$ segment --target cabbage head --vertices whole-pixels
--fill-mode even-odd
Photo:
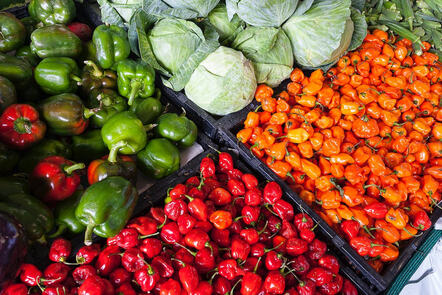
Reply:
[[[199,27],[192,22],[184,20],[172,18],[164,18],[155,24],[155,25],[147,34],[151,48],[157,62],[172,75],[178,72],[180,68],[196,50],[205,39],[203,33]]]
[[[298,4],[298,0],[226,0],[228,14],[230,20],[236,14],[247,23],[254,26],[273,27],[279,27],[293,14]]]
[[[263,27],[249,27],[241,32],[233,42],[232,47],[242,52],[246,57],[252,61],[258,83],[264,83],[272,87],[277,87],[281,82],[289,77],[293,67],[294,60],[293,53],[290,41],[282,29]]]
[[[213,27],[215,28],[218,33],[220,43],[226,45],[230,44],[240,31],[244,30],[245,23],[236,15],[233,16],[232,20],[229,20],[226,7],[224,4],[219,4],[208,16],[208,20]]]
[[[207,17],[208,14],[216,7],[220,0],[162,0],[168,5],[173,8],[190,10],[198,13],[198,17]]]
[[[315,68],[327,65],[333,63],[347,51],[351,41],[354,29],[353,23],[350,17],[351,13],[351,0],[315,0],[311,8],[301,15],[294,14],[283,26],[284,31],[290,39],[294,53],[295,58],[297,63],[306,68]]]
[[[257,85],[254,70],[251,62],[239,51],[227,47],[221,46],[207,57],[195,70],[185,88],[185,92],[188,98],[201,108],[214,115],[226,115],[241,110],[252,101]]]

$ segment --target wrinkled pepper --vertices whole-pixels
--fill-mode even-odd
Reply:
[[[135,98],[139,97],[143,98],[147,98],[153,95],[155,91],[155,73],[152,67],[141,61],[137,61],[129,59],[119,62],[117,66],[118,80],[117,79],[118,89],[119,93],[124,97],[128,98],[128,104],[131,105],[133,104]]]
[[[6,12],[0,12],[0,52],[5,53],[17,49],[25,43],[26,35],[26,29],[22,22],[16,18],[13,14]]]
[[[27,61],[23,59],[1,53],[0,54],[0,75],[6,78],[15,83],[18,82],[25,82],[29,81],[32,77],[33,73],[31,65]]]
[[[31,17],[41,22],[45,25],[66,24],[70,23],[74,19],[76,15],[76,8],[73,0],[31,0],[31,1],[28,7],[28,11]]]
[[[0,118],[0,140],[11,148],[21,150],[26,149],[42,140],[46,132],[46,126],[44,122],[40,120],[38,111],[30,105],[22,104],[13,104],[4,111]]]
[[[115,25],[99,25],[94,31],[92,39],[94,44],[96,48],[96,57],[99,64],[102,68],[107,69],[111,68],[114,64],[121,61],[125,59],[129,56],[130,52],[130,45],[128,39],[128,35],[124,29]]]
[[[136,114],[137,117],[141,120],[143,124],[150,124],[157,120],[157,119],[161,114],[163,110],[163,106],[160,100],[161,94],[160,90],[157,89],[156,93],[156,97],[142,98],[136,98],[130,107],[130,111]]]
[[[77,83],[81,82],[80,71],[75,60],[67,57],[50,57],[42,60],[35,69],[34,74],[35,80],[45,93],[53,95],[72,92],[70,93],[75,93],[78,87]]]
[[[101,131],[102,137],[104,142],[110,151],[108,159],[111,162],[116,162],[118,152],[119,153],[129,155],[135,154],[143,149],[147,142],[147,137],[145,128],[140,120],[130,111],[124,111],[113,116],[105,123]]]
[[[99,128],[103,127],[106,122],[113,116],[116,114],[127,110],[128,108],[126,101],[123,97],[119,96],[117,92],[113,90],[109,89],[104,89],[96,98],[94,102],[91,101],[92,109],[89,109],[88,114],[85,116],[90,118],[90,122],[92,127]]]
[[[82,134],[88,125],[88,121],[85,117],[85,109],[82,100],[77,95],[70,93],[64,93],[58,95],[52,96],[46,99],[42,102],[42,114],[47,123],[50,128],[51,132],[57,135],[63,135],[68,136]]]
[[[413,217],[413,219],[412,226],[416,229],[424,231],[428,230],[432,225],[432,223],[427,214],[425,211],[418,211]]]
[[[4,144],[0,142],[0,175],[5,175],[11,173],[17,164],[20,158],[20,157],[19,153],[15,151],[10,149]]]
[[[115,89],[117,86],[117,75],[115,71],[109,70],[103,70],[97,66],[94,62],[90,60],[86,60],[82,75],[81,88],[84,95],[86,97],[92,98],[92,100],[95,100],[96,96],[100,93],[105,89]]]
[[[71,146],[72,150],[72,159],[76,161],[91,161],[95,159],[99,158],[105,155],[109,151],[103,141],[101,134],[101,130],[91,130],[79,135],[72,137],[72,142]]]
[[[77,172],[86,166],[82,163],[74,163],[71,161],[59,156],[49,156],[38,163],[31,174],[30,181],[31,189],[34,195],[47,202],[54,202],[63,200],[70,197],[77,189],[80,183],[80,176]]]
[[[137,191],[129,181],[119,176],[113,176],[107,178],[88,187],[82,196],[80,201],[75,211],[75,216],[82,224],[86,226],[85,239],[84,241],[86,245],[91,245],[92,241],[91,237],[93,232],[99,236],[106,238],[115,236],[125,226],[131,215],[136,204],[138,197]]]
[[[12,104],[16,103],[17,99],[16,91],[14,85],[11,81],[6,78],[2,76],[0,76],[0,113],[2,113],[6,108]]]
[[[82,50],[82,43],[80,39],[64,25],[52,25],[50,26],[46,26],[35,30],[31,35],[31,50],[41,58],[54,57],[75,57],[79,56]]]
[[[171,174],[179,169],[180,163],[180,153],[177,147],[171,143],[168,139],[164,138],[158,138],[150,141],[144,149],[137,154],[137,159],[138,167],[141,171],[147,175],[156,179],[160,179]]]
[[[120,176],[128,180],[135,185],[136,179],[137,173],[136,164],[134,160],[128,156],[118,156],[116,162],[111,162],[107,161],[107,155],[101,159],[98,159],[91,162],[88,167],[87,176],[89,184],[91,185],[104,179],[111,176]]]
[[[58,203],[57,204],[54,211],[55,225],[58,226],[55,233],[51,234],[50,238],[59,236],[67,230],[73,234],[79,234],[85,230],[85,226],[76,218],[75,214],[75,210],[83,194],[83,190],[77,190],[72,196]]]
[[[195,141],[197,137],[198,131],[196,126],[192,121],[185,117],[185,113],[179,115],[175,113],[167,113],[160,116],[157,123],[158,124],[155,130],[161,137],[166,138],[174,142],[176,142],[182,147],[188,147],[192,145]]]

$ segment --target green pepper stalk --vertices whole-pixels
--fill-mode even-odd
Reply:
[[[126,101],[123,97],[119,96],[114,90],[108,89],[103,89],[101,93],[96,97],[95,101],[90,103],[96,108],[90,109],[85,109],[85,117],[90,119],[92,127],[100,128],[103,127],[107,120],[116,114],[128,109]]]
[[[83,70],[81,86],[82,90],[84,96],[90,98],[88,99],[94,100],[98,93],[99,93],[106,89],[112,89],[116,88],[117,84],[117,75],[115,71],[109,70],[103,70],[97,66],[94,62],[90,60],[85,60],[85,66]]]

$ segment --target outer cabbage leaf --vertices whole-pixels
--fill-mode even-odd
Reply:
[[[221,44],[226,44],[226,45],[230,44],[233,40],[238,34],[240,32],[244,29],[245,25],[244,21],[241,20],[237,15],[233,16],[232,20],[229,20],[226,7],[223,3],[214,8],[208,16],[208,20],[211,25],[215,28],[219,35],[219,40]]]
[[[203,109],[215,115],[226,115],[240,110],[252,101],[257,85],[254,70],[250,61],[240,52],[230,48],[221,46],[207,57],[195,70],[185,88],[185,92],[188,98]]]
[[[269,27],[280,27],[294,12],[298,4],[298,0],[259,0],[261,1],[253,0],[226,0],[228,14],[230,20],[236,14],[247,23],[254,26]]]
[[[232,47],[243,52],[244,55],[253,62],[256,77],[258,83],[265,83],[272,87],[278,86],[281,82],[289,77],[293,67],[294,60],[293,53],[290,41],[282,29],[259,27],[249,27],[238,35],[236,39],[232,42]]]
[[[348,51],[352,51],[359,47],[361,45],[367,34],[367,23],[364,15],[360,13],[360,11],[352,7],[351,10],[351,18],[354,24],[354,31],[350,45],[348,49]]]
[[[305,67],[314,68],[330,63],[338,56],[342,55],[347,49],[350,43],[353,30],[353,25],[350,19],[350,10],[351,0],[316,0],[313,4],[311,8],[302,15],[294,15],[283,25],[283,29],[291,41],[295,57],[297,63]]]
[[[207,16],[218,4],[220,0],[162,0],[172,8],[181,9],[185,9],[193,11],[198,13],[197,17],[207,17]]]

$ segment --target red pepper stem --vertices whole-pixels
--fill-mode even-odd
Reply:
[[[108,161],[112,163],[118,162],[117,161],[117,156],[120,149],[128,145],[126,141],[121,141],[116,144],[112,145],[108,158]]]
[[[257,261],[257,263],[256,263],[254,268],[253,271],[255,274],[257,272],[259,265],[260,261],[261,263],[262,256],[260,256]]]
[[[264,226],[258,233],[260,235],[265,231],[268,225],[268,220],[266,220],[266,222]]]
[[[285,242],[281,242],[281,243],[276,246],[276,247],[269,249],[265,249],[264,252],[267,253],[271,251],[275,250],[282,246],[284,243]]]
[[[83,169],[85,168],[85,164],[83,163],[77,163],[70,166],[67,166],[63,168],[66,174],[71,175],[74,171],[78,170]]]
[[[155,236],[159,234],[159,232],[157,232],[152,234],[141,236],[139,236],[138,239],[144,239]]]
[[[92,70],[92,75],[98,78],[103,76],[103,73],[94,62],[90,60],[86,60],[85,62],[84,60],[85,65],[92,67],[93,71]]]
[[[234,294],[234,290],[237,286],[242,280],[243,279],[241,279],[237,281],[232,288],[230,292],[230,295],[233,295]]]
[[[209,281],[209,284],[212,285],[212,282],[215,277],[220,273],[216,271],[215,273],[214,271],[214,273],[211,277]]]
[[[189,252],[192,256],[196,256],[197,253],[180,244],[181,243],[174,243],[178,246],[181,247]]]
[[[194,199],[194,198],[186,194],[184,196],[190,201],[188,202],[192,202]]]
[[[414,237],[418,237],[422,235],[424,233],[420,232],[422,233],[416,235],[411,233],[411,232],[404,227],[403,230],[409,235]]]
[[[219,154],[221,153],[221,152],[212,146],[210,145],[208,145],[209,147],[210,148]]]
[[[32,125],[31,121],[27,118],[23,117],[19,117],[14,121],[14,125],[13,127],[14,131],[15,131],[20,134],[31,134],[32,130],[31,131]]]
[[[160,229],[166,224],[167,220],[167,216],[166,214],[163,222],[163,223],[156,228],[159,229]]]
[[[175,258],[171,257],[173,258],[169,258],[173,261],[176,261],[182,264],[184,268],[186,265],[186,263],[179,259]]]
[[[86,228],[84,242],[85,245],[88,246],[92,245],[92,236],[93,230],[95,226],[95,224],[90,220]]]
[[[55,233],[52,234],[47,237],[51,238],[54,238],[59,236],[66,230],[67,226],[63,224],[64,225],[60,225]]]
[[[138,95],[138,93],[142,87],[142,83],[136,80],[132,80],[131,85],[131,91],[129,95],[128,101],[128,105],[130,106],[132,105],[134,100]]]
[[[375,239],[374,235],[372,234],[369,228],[365,225],[361,227],[368,233],[371,238]]]

